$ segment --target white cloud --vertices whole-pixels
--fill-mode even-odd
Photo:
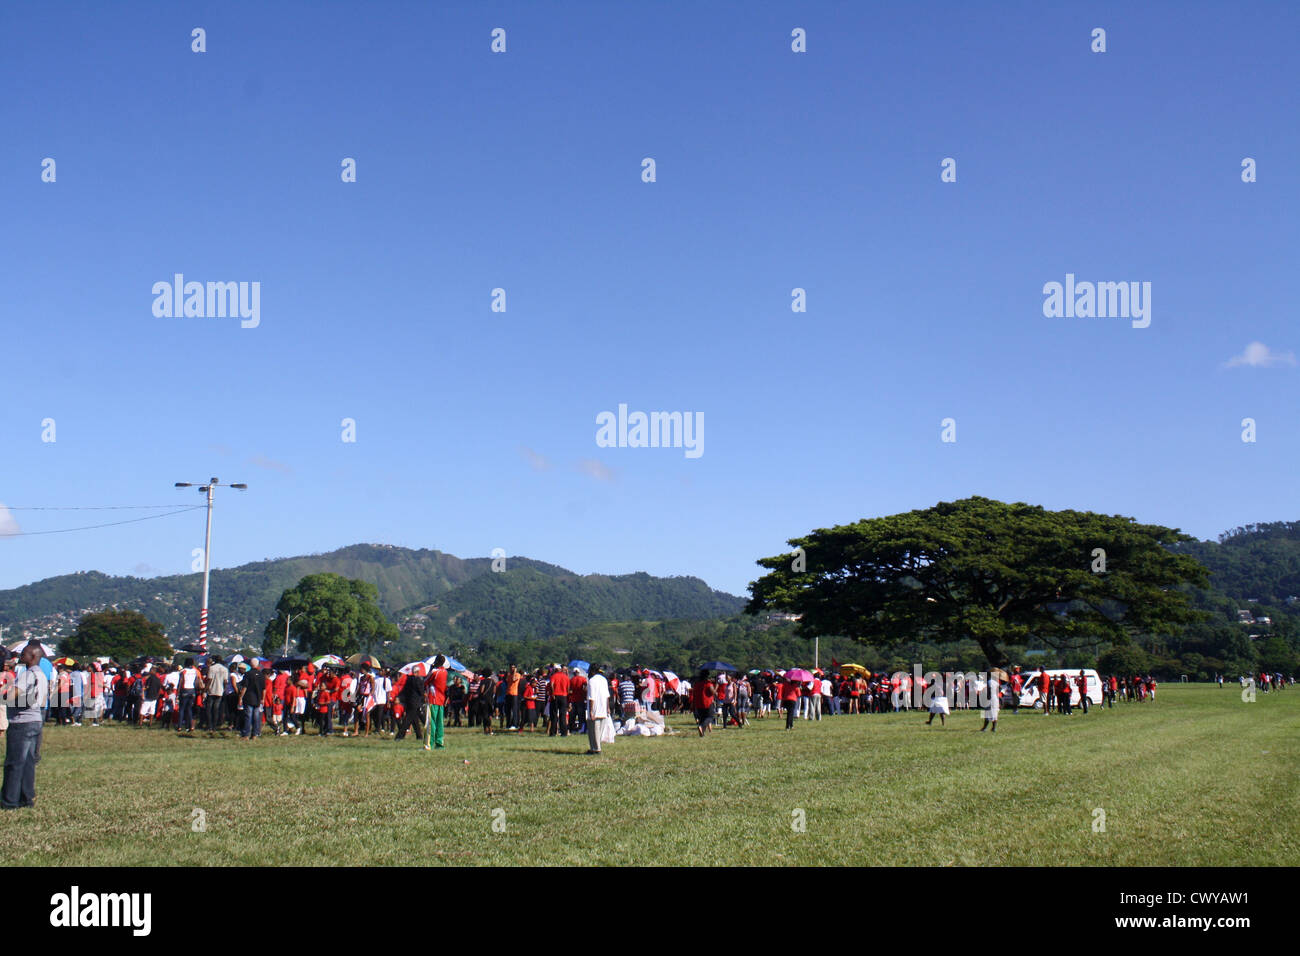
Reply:
[[[610,482],[614,480],[616,473],[603,463],[595,459],[586,458],[578,461],[575,466],[579,471],[599,481]]]
[[[1242,354],[1234,357],[1227,362],[1227,367],[1238,367],[1242,366],[1257,367],[1268,367],[1281,365],[1294,366],[1298,363],[1293,352],[1280,353],[1271,351],[1267,346],[1260,342],[1256,341],[1248,344]]]
[[[10,511],[4,504],[0,503],[0,535],[14,535],[20,533],[21,529],[16,520]]]
[[[279,472],[286,475],[292,474],[292,468],[287,464],[274,460],[268,458],[262,455],[256,455],[249,459],[249,463],[257,467],[265,469]]]
[[[520,450],[520,454],[527,460],[534,471],[548,471],[551,467],[551,463],[547,457],[525,446],[521,446]]]

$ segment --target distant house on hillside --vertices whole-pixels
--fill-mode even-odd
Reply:
[[[765,631],[773,627],[781,624],[795,622],[801,619],[801,615],[785,612],[769,612],[765,617],[764,622],[756,625],[756,630]]]

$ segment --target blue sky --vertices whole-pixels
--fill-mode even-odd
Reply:
[[[8,9],[0,33],[0,196],[6,342],[1,415],[0,524],[27,534],[0,538],[0,588],[66,572],[183,573],[202,540],[202,511],[78,533],[33,534],[149,513],[23,511],[43,507],[199,504],[176,480],[247,481],[250,491],[220,493],[212,547],[216,568],[372,541],[485,557],[496,547],[584,571],[692,574],[737,594],[756,576],[755,560],[810,529],[976,495],[1130,515],[1208,537],[1243,522],[1299,518],[1292,489],[1300,469],[1295,304],[1300,94],[1291,49],[1300,21],[1296,4],[985,4],[231,3],[26,4]],[[260,326],[244,330],[236,318],[156,318],[151,287],[179,271],[189,280],[261,282]],[[689,460],[681,449],[596,447],[596,415],[618,407],[703,413],[704,455]],[[1042,287],[1072,272],[1081,280],[1151,282],[1151,327],[1112,318],[1045,318]],[[340,182],[342,158],[356,158],[357,183]],[[957,182],[940,182],[942,158],[957,159]],[[807,289],[807,313],[791,312],[792,288]],[[507,30],[507,53],[489,51],[494,27]],[[1092,28],[1107,30],[1107,52],[1090,52]],[[1257,160],[1258,182],[1241,182],[1242,158]],[[1266,360],[1229,364],[1258,341]],[[192,28],[207,30],[207,53],[191,52]],[[793,28],[807,30],[807,53],[790,51]],[[1240,440],[1244,417],[1257,420],[1257,442]],[[657,182],[641,182],[642,158],[655,159]],[[43,158],[56,160],[56,182],[41,182]],[[342,419],[356,420],[356,442],[341,441]],[[496,287],[506,289],[506,313],[489,308]],[[956,442],[940,441],[946,417],[956,419]]]

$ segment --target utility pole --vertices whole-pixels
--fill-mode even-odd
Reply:
[[[209,599],[210,551],[213,502],[215,487],[219,485],[219,479],[214,477],[205,485],[201,485],[198,490],[206,495],[206,524],[204,554],[203,583],[198,642],[205,652],[207,651],[207,634]],[[236,483],[228,486],[235,489],[247,490],[247,484]],[[174,487],[193,487],[195,483],[177,482]]]
[[[290,624],[294,615],[290,614],[286,614],[285,639],[284,646],[283,657],[289,657],[289,636]]]

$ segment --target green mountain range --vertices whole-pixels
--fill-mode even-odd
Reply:
[[[367,581],[377,586],[381,608],[400,623],[405,637],[427,632],[422,640],[476,642],[485,637],[546,638],[595,622],[629,619],[708,618],[738,614],[744,600],[710,588],[701,579],[689,577],[658,578],[644,573],[613,576],[580,575],[552,564],[521,557],[507,558],[505,571],[493,572],[491,558],[464,559],[435,550],[418,550],[362,543],[324,554],[269,560],[210,573],[210,632],[215,647],[261,646],[264,624],[274,617],[280,595],[307,574],[329,572]],[[110,605],[137,610],[162,624],[170,642],[177,647],[197,637],[202,574],[141,578],[80,571],[0,592],[0,625],[18,637],[23,631],[53,639],[70,634],[81,614]]]

